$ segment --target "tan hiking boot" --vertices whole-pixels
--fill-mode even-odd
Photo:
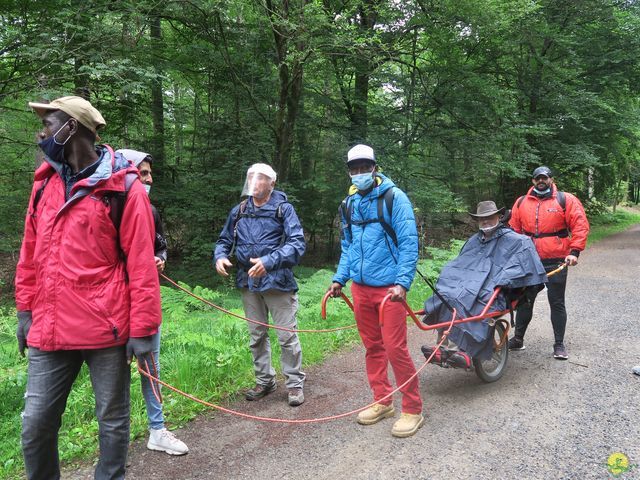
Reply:
[[[395,412],[393,405],[374,404],[373,406],[359,413],[357,419],[357,423],[364,425],[371,425],[376,423],[386,418],[394,416]]]
[[[392,429],[392,434],[393,436],[402,438],[409,437],[415,434],[419,428],[424,424],[424,418],[422,414],[414,414],[402,413],[400,419],[396,421]]]

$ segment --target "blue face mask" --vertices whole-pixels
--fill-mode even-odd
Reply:
[[[65,163],[64,156],[64,147],[65,145],[71,137],[71,135],[62,143],[57,143],[56,138],[57,134],[67,125],[68,121],[60,127],[60,128],[56,133],[38,143],[38,145],[47,157],[53,161],[59,163]]]
[[[353,175],[350,176],[353,184],[360,191],[365,191],[369,189],[373,185],[374,179],[372,171],[371,172]]]
[[[534,192],[539,195],[544,195],[551,192],[551,188],[549,187],[548,187],[544,190],[538,190],[538,189],[534,187]]]

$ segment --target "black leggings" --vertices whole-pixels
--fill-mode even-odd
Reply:
[[[565,295],[567,276],[567,268],[550,278],[546,285],[551,314],[551,322],[553,327],[555,340],[556,344],[563,343],[564,339],[567,317],[565,305]],[[527,299],[518,306],[516,318],[515,337],[524,338],[525,333],[533,315],[533,307],[538,292],[532,292],[527,297]]]

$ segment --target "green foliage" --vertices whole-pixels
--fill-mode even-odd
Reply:
[[[608,236],[625,230],[631,226],[640,223],[640,212],[636,209],[632,209],[618,208],[615,213],[608,211],[596,216],[590,217],[591,228],[588,239],[588,246]]]
[[[555,168],[561,187],[585,200],[592,196],[610,205],[624,201],[621,190],[628,179],[631,196],[637,201],[637,171],[640,165],[638,119],[640,16],[636,2],[530,2],[522,0],[444,0],[428,5],[423,2],[357,2],[317,1],[263,2],[183,2],[164,4],[119,0],[108,3],[49,0],[38,3],[7,2],[0,15],[0,154],[4,167],[0,182],[0,253],[16,254],[36,154],[32,139],[39,123],[25,103],[75,92],[87,95],[108,120],[101,138],[114,146],[150,150],[157,158],[152,199],[163,214],[173,259],[191,267],[203,265],[231,207],[237,203],[245,169],[256,161],[272,162],[281,173],[281,187],[290,195],[311,242],[306,262],[321,263],[335,258],[338,232],[334,225],[336,209],[348,186],[343,157],[351,142],[366,141],[375,147],[381,168],[411,197],[427,230],[444,236],[456,226],[455,215],[490,197],[507,206],[528,187],[528,173],[541,162]],[[151,95],[160,84],[160,99]],[[152,34],[150,26],[159,24],[160,30]]]

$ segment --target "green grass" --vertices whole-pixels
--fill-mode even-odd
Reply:
[[[588,246],[608,236],[625,230],[632,225],[640,223],[640,211],[636,209],[624,208],[618,208],[616,213],[607,213],[594,218],[590,219],[591,228],[588,240]]]
[[[248,332],[244,321],[219,313],[176,289],[162,286],[163,324],[161,354],[162,377],[166,382],[213,403],[228,403],[236,398],[237,393],[254,383],[251,355],[248,346]],[[22,478],[24,469],[20,447],[20,415],[26,383],[26,360],[18,355],[15,337],[15,308],[0,305],[0,439],[0,478]],[[97,423],[94,417],[94,399],[86,368],[83,368],[70,395],[60,434],[59,448],[63,466],[95,460],[97,453]],[[300,288],[298,317],[299,328],[318,329],[353,324],[353,315],[343,301],[329,300],[327,321],[320,319],[320,302],[330,282],[333,271],[300,267],[295,270]],[[330,354],[360,341],[356,329],[319,334],[300,333],[305,367],[321,362]],[[606,236],[623,230],[633,224],[640,223],[640,213],[621,209],[614,213],[590,219],[592,228],[589,240],[590,244]],[[205,408],[164,389],[164,413],[169,427],[178,427],[192,419]],[[195,286],[194,292],[239,314],[243,313],[239,295],[229,282],[224,282],[215,290]],[[132,371],[132,439],[147,435],[147,423],[138,372]],[[443,264],[457,254],[463,242],[453,241],[449,249],[429,249],[430,260],[421,260],[419,270],[434,281]],[[418,310],[431,292],[418,275],[408,297],[409,305]],[[271,330],[274,366],[279,371],[279,348],[275,333]],[[211,278],[201,282],[212,286]]]

